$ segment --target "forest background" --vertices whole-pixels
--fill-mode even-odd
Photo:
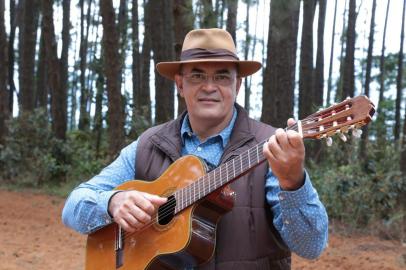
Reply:
[[[172,0],[168,1],[108,0],[0,0],[0,186],[4,188],[21,189],[29,188],[66,196],[73,187],[95,174],[115,157],[122,147],[134,140],[142,131],[151,126],[172,119],[186,108],[184,103],[177,94],[173,83],[157,74],[154,67],[157,62],[178,59],[185,33],[192,29],[215,27],[227,29],[236,42],[240,58],[257,60],[263,62],[263,69],[244,81],[238,101],[257,119],[277,127],[284,127],[289,116],[301,119],[318,109],[360,94],[370,96],[376,105],[377,112],[369,126],[364,128],[360,140],[353,140],[350,135],[346,144],[337,139],[329,149],[323,142],[307,142],[307,168],[323,202],[326,206],[332,223],[376,233],[387,238],[406,241],[406,141],[405,80],[403,44],[406,0],[339,0],[214,0]]]

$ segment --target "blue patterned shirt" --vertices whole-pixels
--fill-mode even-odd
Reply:
[[[265,191],[267,200],[274,216],[273,222],[289,249],[300,256],[311,259],[318,257],[326,246],[328,235],[328,218],[324,207],[320,201],[307,173],[306,173],[304,185],[296,191],[282,191],[277,180],[270,169],[266,177]],[[86,234],[113,222],[107,211],[110,197],[118,191],[112,190],[117,186],[134,178],[137,141],[135,141],[122,150],[117,159],[90,180],[81,184],[71,192],[65,204],[62,215],[64,224],[81,233]],[[228,126],[217,135],[208,138],[203,142],[192,132],[187,115],[184,119],[181,128],[181,134],[183,143],[182,155],[190,154],[198,156],[213,166],[218,166],[222,155],[230,137],[238,113],[234,110],[233,116]]]

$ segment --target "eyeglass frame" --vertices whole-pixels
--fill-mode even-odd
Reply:
[[[208,82],[209,78],[211,78],[211,81],[216,84],[222,86],[229,86],[232,84],[233,80],[237,78],[239,76],[234,76],[233,74],[227,73],[217,73],[210,75],[206,73],[202,72],[191,72],[187,74],[182,73],[178,74],[182,76],[190,83],[195,85],[199,85]],[[224,83],[219,82],[216,78],[218,76],[222,76],[229,77],[229,81],[228,81]],[[200,75],[204,76],[204,79],[196,79],[195,81],[191,80],[190,76],[194,76],[192,75]]]

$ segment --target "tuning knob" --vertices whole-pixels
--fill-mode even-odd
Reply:
[[[339,138],[344,142],[348,141],[347,140],[347,137],[342,133],[339,133]]]
[[[362,130],[360,129],[354,128],[352,131],[352,133],[353,137],[358,138],[360,138],[362,134]]]
[[[331,137],[327,137],[326,139],[326,143],[328,147],[332,146],[333,141]]]

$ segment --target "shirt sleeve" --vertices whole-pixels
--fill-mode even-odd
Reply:
[[[112,219],[108,212],[108,204],[112,195],[118,192],[115,188],[119,185],[127,181],[134,179],[135,169],[135,164],[137,140],[123,149],[115,160],[98,174],[86,182],[82,183],[71,192],[66,201],[62,213],[62,220],[65,225],[83,234],[91,233],[99,228],[112,223]]]
[[[267,200],[273,212],[273,223],[275,227],[279,232],[282,238],[291,251],[302,257],[309,259],[314,259],[318,257],[327,245],[328,235],[328,217],[325,208],[319,199],[317,192],[313,187],[309,176],[307,172],[305,174],[305,180],[303,186],[297,190],[293,191],[285,191],[281,190],[278,180],[273,174],[270,169],[267,175],[265,188]]]

